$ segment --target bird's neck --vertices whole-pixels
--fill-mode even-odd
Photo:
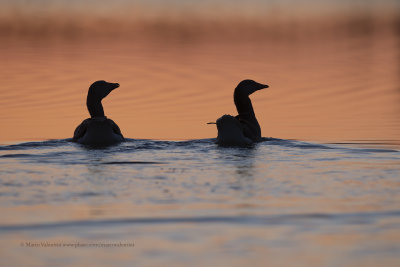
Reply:
[[[249,97],[249,93],[241,88],[236,88],[235,92],[234,93],[234,102],[238,112],[239,116],[255,116],[254,110],[251,101]]]
[[[87,100],[87,107],[89,112],[91,116],[91,118],[100,117],[105,117],[104,111],[103,108],[101,101],[101,98],[100,100],[96,99],[93,99],[88,97]]]

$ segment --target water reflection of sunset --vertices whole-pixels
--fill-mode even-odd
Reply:
[[[133,266],[298,266],[398,266],[400,246],[400,180],[400,98],[399,83],[400,4],[398,0],[347,1],[329,0],[252,0],[242,1],[220,0],[192,1],[128,0],[2,0],[0,4],[0,123],[2,127],[0,134],[0,266]],[[274,137],[251,146],[239,147],[221,147],[211,138],[217,135],[216,125],[206,125],[224,114],[236,114],[232,91],[245,78],[271,86],[250,96],[264,137]],[[77,125],[89,116],[86,106],[87,89],[97,79],[121,84],[103,100],[105,115],[114,120],[128,140],[116,146],[95,148],[69,142]],[[72,248],[26,247],[30,243],[135,243],[134,248]]]
[[[122,85],[103,101],[106,115],[118,122],[125,136],[132,138],[180,139],[216,137],[216,127],[204,124],[226,113],[236,114],[232,98],[233,89],[241,79],[249,78],[270,84],[270,89],[252,95],[257,117],[263,130],[263,136],[317,140],[371,139],[399,139],[398,43],[399,39],[397,24],[398,18],[393,10],[387,16],[377,13],[359,12],[351,16],[347,13],[330,15],[329,20],[316,15],[301,18],[285,13],[262,17],[254,10],[249,12],[253,17],[226,13],[224,19],[215,20],[215,15],[198,12],[192,19],[183,19],[183,11],[161,15],[129,17],[93,14],[80,18],[79,9],[60,14],[57,5],[38,13],[36,20],[30,12],[1,16],[2,54],[1,74],[2,78],[0,116],[1,123],[8,128],[0,134],[1,141],[71,137],[74,129],[88,115],[85,105],[86,90],[92,82],[99,79],[118,82]]]

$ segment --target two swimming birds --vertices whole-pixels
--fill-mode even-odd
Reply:
[[[248,145],[261,140],[261,128],[256,118],[254,110],[249,96],[253,93],[257,91],[268,87],[268,85],[258,83],[252,80],[242,80],[234,90],[234,101],[238,114],[237,116],[223,115],[216,122],[218,132],[217,143],[223,146],[239,146]],[[106,146],[120,143],[125,140],[118,125],[113,121],[105,116],[103,107],[101,102],[110,92],[119,87],[119,83],[111,83],[104,81],[96,81],[90,86],[87,97],[87,107],[91,117],[83,121],[76,129],[72,140],[80,144],[96,146]]]

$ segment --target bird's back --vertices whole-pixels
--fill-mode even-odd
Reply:
[[[230,115],[224,115],[216,121],[218,132],[217,143],[223,146],[245,146],[251,144],[252,140],[245,136],[243,126],[236,118]]]
[[[83,144],[90,145],[110,145],[118,143],[124,141],[122,134],[118,126],[111,119],[105,118],[90,118],[83,121],[76,129],[74,133],[73,141]]]

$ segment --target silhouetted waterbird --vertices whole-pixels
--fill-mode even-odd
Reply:
[[[101,80],[95,82],[90,86],[87,97],[87,107],[90,114],[91,118],[85,119],[76,129],[72,140],[79,143],[87,145],[104,146],[116,144],[124,141],[124,138],[117,124],[112,120],[107,118],[104,113],[103,107],[101,102],[110,92],[119,87],[119,83],[111,83]]]
[[[270,87],[267,85],[259,83],[252,80],[243,80],[236,86],[234,93],[234,102],[239,115],[236,116],[224,115],[217,120],[216,123],[218,131],[217,143],[224,146],[239,146],[248,145],[261,140],[261,128],[256,118],[252,104],[249,95],[259,90]]]

